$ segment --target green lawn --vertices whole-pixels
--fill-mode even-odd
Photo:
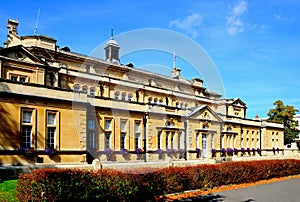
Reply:
[[[9,202],[7,201],[11,202],[18,201],[16,197],[16,186],[17,180],[6,180],[0,183],[0,202]]]

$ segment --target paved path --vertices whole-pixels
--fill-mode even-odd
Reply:
[[[260,202],[300,202],[300,178],[293,179],[266,184],[249,187],[221,192],[217,192],[212,194],[199,196],[192,198],[180,200],[181,201],[196,201],[227,202],[253,202],[251,201]]]

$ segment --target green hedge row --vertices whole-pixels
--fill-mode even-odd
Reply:
[[[208,165],[202,165],[190,167],[174,167],[157,170],[145,169],[139,169],[132,172],[123,172],[107,169],[93,171],[74,169],[41,169],[32,171],[32,173],[20,175],[17,184],[17,197],[19,201],[136,201],[134,200],[143,201],[154,199],[155,197],[165,195],[169,193],[180,192],[188,190],[211,188],[213,187],[231,184],[236,184],[250,182],[277,177],[300,174],[300,160],[267,160],[263,161],[237,162],[228,162],[220,164]]]

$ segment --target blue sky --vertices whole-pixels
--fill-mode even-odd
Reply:
[[[27,1],[1,2],[0,13],[0,41],[5,43],[7,32],[6,28],[7,18],[18,19],[19,23],[19,35],[33,35],[37,19],[38,10],[40,9],[37,34],[52,36],[58,40],[57,44],[62,47],[69,46],[72,51],[88,55],[100,44],[108,40],[112,26],[116,35],[136,29],[155,28],[170,30],[181,34],[189,38],[203,48],[213,61],[222,79],[224,85],[226,98],[234,98],[239,97],[248,104],[247,117],[252,119],[256,114],[260,117],[266,117],[268,110],[273,107],[274,100],[281,99],[286,104],[295,106],[300,111],[300,98],[299,94],[300,84],[299,76],[300,72],[300,0],[215,0],[188,0],[182,1],[178,0],[126,1],[120,0],[82,1]],[[173,59],[172,54],[155,51],[146,51],[121,57],[121,63],[133,62],[136,67],[154,64],[172,67]],[[182,75],[190,79],[194,76],[189,65],[183,58],[177,57],[177,64],[182,70]]]

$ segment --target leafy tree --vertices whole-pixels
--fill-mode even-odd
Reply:
[[[284,126],[284,144],[290,144],[296,137],[296,121],[293,120],[293,117],[298,110],[293,107],[295,106],[284,105],[282,101],[281,100],[277,100],[272,104],[276,106],[275,109],[270,109],[268,113],[269,118],[268,120],[272,122],[278,123],[282,123]]]

